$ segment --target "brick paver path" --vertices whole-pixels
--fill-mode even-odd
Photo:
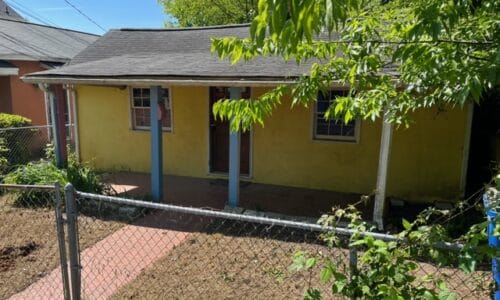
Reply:
[[[114,293],[121,287],[129,283],[140,274],[143,270],[168,253],[171,249],[184,241],[189,233],[187,232],[155,227],[127,225],[89,248],[83,251],[81,255],[82,275],[82,299],[106,299]],[[14,295],[11,299],[63,299],[61,272],[59,267],[18,294]],[[143,220],[141,224],[148,224],[147,220]]]

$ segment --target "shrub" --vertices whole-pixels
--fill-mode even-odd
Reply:
[[[66,171],[58,169],[52,162],[40,161],[41,162],[29,163],[25,166],[21,166],[4,177],[4,182],[8,184],[39,185],[50,185],[58,181],[63,185],[67,183],[67,178]],[[52,194],[45,192],[23,191],[18,194],[15,200],[15,205],[26,206],[44,206],[53,204],[52,201]]]
[[[6,158],[8,165],[13,166],[26,163],[31,155],[31,152],[29,147],[31,143],[29,142],[37,130],[29,129],[22,129],[17,130],[0,130],[0,136],[4,141],[8,154]],[[4,113],[0,113],[0,129],[15,128],[31,126],[32,122],[30,119],[17,115],[8,114]]]
[[[70,154],[68,158],[68,165],[66,170],[67,176],[67,181],[73,184],[74,188],[80,191],[85,192],[101,194],[106,190],[106,186],[100,181],[100,177],[94,169],[88,165],[84,163],[79,162],[74,154]]]
[[[96,193],[100,194],[109,190],[105,184],[101,182],[98,173],[89,166],[79,162],[74,154],[70,154],[68,158],[68,166],[64,169],[59,169],[55,166],[52,148],[49,144],[46,150],[48,160],[29,163],[27,165],[18,167],[18,168],[5,176],[4,182],[10,184],[35,185],[51,185],[58,181],[63,186],[70,181],[76,189],[83,192]],[[52,195],[40,192],[21,192],[15,200],[16,204],[23,206],[43,206],[52,204]]]
[[[0,113],[0,128],[6,128],[23,127],[30,126],[32,125],[32,121],[30,119],[17,115],[2,113]]]

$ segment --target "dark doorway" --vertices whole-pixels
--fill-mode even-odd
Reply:
[[[481,188],[492,179],[495,171],[498,171],[498,163],[500,163],[500,96],[498,91],[493,90],[486,93],[479,105],[475,104],[471,132],[471,136],[466,189],[466,196],[470,196]]]
[[[210,127],[210,172],[228,173],[229,167],[229,121],[222,121],[214,118],[212,111],[212,107],[214,103],[221,99],[229,99],[229,92],[227,87],[210,87],[210,109],[209,113]],[[240,175],[249,175],[250,155],[250,135],[248,131],[241,133],[240,160]],[[250,88],[244,88],[242,91],[242,98],[246,99],[250,99]]]

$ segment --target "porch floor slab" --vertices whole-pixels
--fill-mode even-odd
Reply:
[[[344,207],[359,202],[361,195],[319,190],[272,185],[240,181],[240,207],[247,209],[293,216],[317,218],[326,213],[330,212],[332,207]],[[227,180],[216,178],[199,178],[168,175],[163,177],[163,203],[192,207],[218,209],[223,210],[227,203]],[[150,194],[151,187],[150,175],[146,173],[119,172],[107,175],[104,180],[111,185],[120,196],[131,197],[139,197]],[[366,219],[371,217],[373,203],[356,205]]]

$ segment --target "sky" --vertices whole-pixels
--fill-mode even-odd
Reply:
[[[162,28],[167,18],[162,6],[158,4],[157,0],[45,0],[3,0],[9,5],[31,22],[60,27],[102,35],[105,32],[99,27],[100,26],[107,30],[119,28]],[[67,1],[75,6],[94,21],[98,26],[81,14],[75,9],[70,6]]]

